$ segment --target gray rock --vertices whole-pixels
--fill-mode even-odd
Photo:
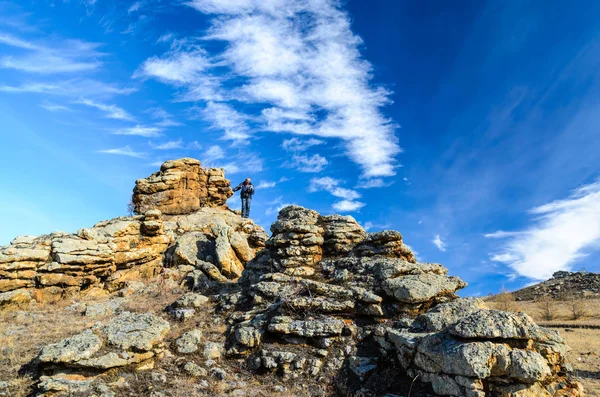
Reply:
[[[268,326],[268,331],[274,333],[291,334],[303,337],[330,336],[340,335],[344,327],[344,321],[333,318],[329,318],[309,320],[295,320],[290,317],[284,316],[279,316],[273,318]]]
[[[527,314],[520,312],[519,313],[494,310],[478,310],[468,315],[453,325],[449,327],[449,332],[453,335],[463,338],[470,339],[531,339],[537,341],[550,341],[561,342],[561,339],[554,334],[546,332],[536,325],[533,321]]]
[[[174,306],[184,308],[200,308],[205,306],[209,302],[209,298],[203,295],[195,293],[189,293],[184,295],[176,301],[175,300]]]
[[[183,369],[187,374],[193,377],[204,377],[208,375],[208,371],[202,367],[192,362],[188,362],[184,365]]]
[[[153,382],[158,383],[165,383],[167,382],[167,378],[165,374],[158,372],[152,372],[151,374],[151,378]]]
[[[102,327],[102,331],[110,345],[125,350],[134,349],[144,351],[149,351],[156,345],[161,342],[170,329],[169,323],[163,319],[148,313],[139,314],[135,313],[125,312],[120,315],[110,320],[107,324]]]
[[[74,363],[78,361],[92,357],[96,353],[102,348],[102,342],[100,338],[89,330],[87,330],[81,333],[57,343],[48,345],[42,348],[38,356],[38,360],[43,363]]]
[[[537,352],[525,350],[515,349],[511,351],[510,356],[511,363],[509,367],[509,376],[521,382],[530,384],[538,381],[542,381],[551,374],[551,371],[546,360]]]
[[[168,312],[173,318],[174,319],[178,321],[186,321],[192,318],[193,318],[196,313],[195,309],[191,308],[170,307],[168,311]]]
[[[429,301],[438,296],[451,296],[459,289],[464,288],[467,284],[457,277],[426,273],[422,274],[410,275],[385,280],[382,284],[382,287],[387,294],[400,302],[411,303],[420,303]]]
[[[219,380],[223,380],[226,379],[227,375],[227,374],[223,369],[216,367],[215,368],[211,368],[210,373],[212,376]]]
[[[103,302],[90,305],[87,305],[85,310],[84,315],[88,317],[95,317],[109,315],[117,313],[120,308],[124,303],[124,299],[120,298],[116,298]]]
[[[202,332],[199,330],[192,330],[181,335],[175,342],[177,352],[181,354],[189,354],[198,351],[199,347],[202,340]]]
[[[417,321],[422,324],[425,330],[431,332],[441,331],[450,325],[454,324],[471,313],[486,308],[484,303],[482,300],[474,298],[462,298],[446,303],[440,304],[431,309],[426,313],[420,316]]]
[[[377,359],[373,357],[362,357],[352,356],[348,358],[348,367],[354,374],[358,376],[361,381],[364,381],[367,376],[377,368],[376,363]]]
[[[224,349],[222,345],[218,343],[213,342],[209,342],[205,344],[205,345],[202,352],[203,357],[208,360],[216,360],[220,359],[223,353]]]

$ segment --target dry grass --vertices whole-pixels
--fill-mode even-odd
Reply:
[[[568,354],[568,360],[573,365],[575,374],[579,377],[584,387],[585,395],[589,397],[600,397],[600,330],[582,329],[560,329],[561,335],[565,338],[567,343],[571,349]]]
[[[11,396],[19,397],[28,395],[33,381],[30,374],[25,371],[21,371],[37,354],[42,347],[48,344],[56,342],[79,332],[89,327],[98,320],[82,317],[79,313],[65,310],[63,305],[50,305],[46,306],[38,306],[35,310],[23,311],[13,310],[0,312],[0,380],[9,382]]]
[[[497,301],[495,297],[493,300],[486,300],[486,304],[491,308],[502,310],[522,311],[528,314],[537,322],[541,324],[548,323],[572,323],[577,324],[600,325],[600,299],[560,300],[545,299],[538,301],[513,301],[506,310],[507,303],[506,300]]]

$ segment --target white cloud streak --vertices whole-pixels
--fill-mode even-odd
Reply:
[[[494,233],[486,234],[485,237],[498,239],[505,238],[509,240],[499,251],[492,254],[492,260],[509,265],[517,274],[536,280],[548,279],[557,270],[571,270],[574,264],[588,255],[591,250],[597,249],[600,245],[600,180],[591,184],[583,186],[573,191],[569,197],[563,200],[557,200],[541,206],[533,208],[529,213],[535,216],[531,225],[523,230],[515,232],[498,231]]]
[[[271,188],[275,187],[277,183],[273,181],[262,181],[255,187],[258,189],[264,189]]]
[[[136,125],[137,126],[126,128],[120,129],[113,131],[113,134],[118,135],[137,136],[150,138],[157,137],[162,135],[162,129],[157,127],[152,126]]]
[[[325,158],[317,154],[311,156],[303,155],[296,155],[292,157],[292,161],[291,166],[297,169],[298,171],[306,173],[317,173],[322,171],[328,164],[328,160]]]
[[[151,145],[154,149],[161,150],[169,150],[178,149],[182,148],[183,144],[183,139],[179,139],[177,140],[165,142],[157,145]]]
[[[365,206],[365,204],[361,202],[350,200],[342,200],[338,202],[337,202],[332,205],[332,208],[336,211],[344,213],[351,212],[355,212],[359,210],[363,207]]]
[[[337,179],[329,177],[323,177],[319,178],[312,178],[309,187],[309,192],[325,191],[329,192],[332,196],[343,199],[331,205],[335,211],[342,212],[353,212],[358,210],[365,206],[365,204],[356,200],[361,197],[360,193],[350,189],[344,188],[338,185],[344,183]]]
[[[40,104],[39,106],[51,112],[68,112],[73,110],[68,107],[63,105],[48,102],[46,103]]]
[[[98,151],[99,153],[116,155],[129,156],[127,157],[141,158],[145,156],[145,154],[143,153],[134,151],[130,146],[125,146],[123,147],[111,149],[101,150]]]
[[[135,118],[123,109],[115,105],[111,104],[105,104],[101,103],[88,99],[81,99],[75,103],[95,108],[104,112],[106,117],[108,118],[120,120],[133,121]]]
[[[103,64],[97,59],[105,55],[97,51],[99,44],[86,42],[78,40],[65,40],[55,43],[49,43],[43,44],[25,40],[11,35],[0,33],[0,44],[26,51],[24,53],[20,52],[0,57],[0,68],[13,69],[25,72],[39,74],[53,74],[68,73],[90,71],[96,69]]]
[[[138,90],[130,87],[122,88],[95,80],[75,78],[76,79],[63,80],[51,82],[27,82],[17,85],[0,85],[0,92],[18,94],[31,93],[53,95],[71,97],[79,97],[83,96],[94,97],[111,97],[117,95],[128,95]]]
[[[208,148],[204,154],[202,158],[202,163],[208,165],[209,165],[215,162],[215,161],[223,159],[225,157],[225,153],[221,147],[217,145],[213,145]]]
[[[432,241],[432,242],[441,252],[445,252],[446,250],[446,244],[442,239],[440,235],[439,234],[435,236],[435,237]]]
[[[372,83],[372,65],[362,58],[360,51],[361,39],[352,32],[348,14],[340,8],[340,3],[333,0],[306,1],[284,0],[194,0],[184,3],[200,12],[212,15],[208,32],[204,37],[173,43],[169,52],[160,57],[153,57],[143,63],[133,76],[144,78],[154,78],[181,89],[180,100],[203,100],[231,107],[235,100],[245,102],[253,106],[234,108],[237,113],[245,112],[248,117],[236,116],[237,120],[244,120],[247,127],[232,133],[231,126],[223,129],[226,139],[245,140],[257,128],[263,131],[284,132],[340,141],[348,157],[361,167],[366,178],[391,176],[395,174],[396,162],[395,157],[400,151],[395,135],[396,125],[382,114],[381,108],[389,103],[389,91]],[[197,45],[214,42],[225,43],[223,52],[209,55]],[[215,125],[219,124],[207,111],[204,115]]]
[[[309,148],[313,146],[325,144],[325,141],[313,138],[303,140],[296,137],[284,140],[281,146],[284,150],[292,152],[299,152],[308,150]]]

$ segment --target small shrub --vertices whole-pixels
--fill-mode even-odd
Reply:
[[[556,318],[556,313],[554,304],[551,298],[545,297],[537,302],[537,306],[543,320],[550,321]]]
[[[516,303],[516,300],[513,294],[507,290],[503,286],[500,293],[496,296],[495,301],[497,304],[499,310],[508,311],[518,311],[519,309]]]
[[[583,301],[573,299],[570,305],[572,318],[573,320],[577,320],[587,315],[587,311],[586,309]]]

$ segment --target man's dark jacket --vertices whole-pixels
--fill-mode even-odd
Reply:
[[[235,192],[241,189],[241,190],[240,194],[241,198],[251,198],[254,193],[254,187],[251,182],[248,184],[241,183],[232,190]]]

